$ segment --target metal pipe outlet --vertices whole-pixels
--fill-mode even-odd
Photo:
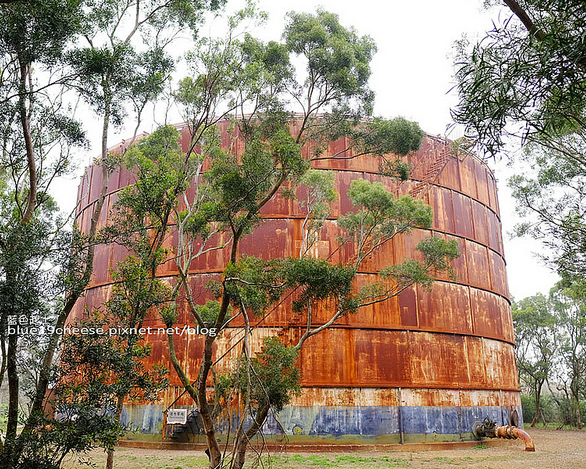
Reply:
[[[485,418],[483,422],[475,422],[473,425],[473,435],[479,440],[484,437],[495,438],[518,439],[522,440],[525,444],[525,451],[535,452],[535,448],[534,444],[530,436],[523,430],[515,426],[510,425],[504,426],[498,426],[495,421]]]

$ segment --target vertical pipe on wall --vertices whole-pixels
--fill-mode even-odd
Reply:
[[[402,408],[402,402],[401,389],[400,387],[396,388],[397,404],[398,416],[399,438],[399,442],[400,444],[404,444],[403,426],[402,417],[401,406]]]

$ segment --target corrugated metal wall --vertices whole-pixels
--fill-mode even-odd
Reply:
[[[328,435],[334,438],[384,437],[393,442],[469,439],[473,421],[489,416],[501,424],[508,423],[510,408],[520,412],[519,388],[514,353],[514,339],[495,177],[483,162],[473,157],[453,157],[421,198],[434,208],[434,222],[431,230],[413,230],[412,235],[400,236],[385,245],[362,268],[357,282],[368,282],[382,266],[418,257],[414,249],[418,241],[431,234],[457,240],[462,256],[454,262],[456,280],[440,277],[429,292],[417,286],[384,303],[366,307],[308,341],[300,356],[303,391],[279,416],[280,425],[268,424],[267,431],[284,431],[298,438]],[[397,195],[407,194],[433,161],[433,140],[426,138],[419,152],[406,158],[413,165],[412,180],[400,183],[378,174],[379,159],[366,156],[342,160],[319,160],[312,165],[317,169],[334,170],[338,196],[316,249],[321,258],[331,256],[332,262],[344,262],[353,256],[351,245],[338,250],[335,219],[352,208],[346,192],[354,178],[379,181]],[[267,258],[297,255],[301,240],[301,224],[304,216],[296,201],[276,197],[263,209],[264,222],[241,242],[240,253]],[[85,297],[77,303],[75,313],[80,318],[85,308],[95,309],[107,299],[111,290],[111,271],[128,253],[118,245],[101,245],[96,250],[94,274]],[[253,342],[258,347],[263,336],[278,334],[291,340],[299,336],[305,319],[291,312],[289,299],[273,310],[254,331]],[[212,251],[195,261],[190,272],[192,285],[201,293],[200,300],[210,296],[203,286],[225,269],[228,251]],[[182,391],[177,376],[171,371],[171,388],[165,393],[159,406],[128,406],[126,416],[141,421],[144,431],[157,432],[162,420],[161,410]],[[100,167],[88,167],[79,187],[77,221],[82,231],[88,232],[91,215],[89,208],[97,198],[102,178]],[[203,342],[200,336],[177,337],[176,346],[179,358],[195,379]],[[99,223],[104,227],[116,199],[116,191],[134,181],[134,175],[120,169],[110,179],[108,200]],[[153,334],[146,338],[154,349],[148,363],[168,362],[165,336]],[[216,357],[222,356],[242,335],[238,322],[217,341]],[[347,146],[344,138],[330,144],[328,150],[332,155]],[[161,277],[173,276],[174,266],[170,261],[157,271]],[[217,365],[228,367],[236,348]],[[180,324],[193,324],[184,310],[179,317]],[[150,318],[146,325],[164,327],[157,318]],[[177,405],[194,405],[184,396]],[[188,143],[187,129],[182,129],[184,147]],[[171,248],[176,237],[171,232],[167,243]],[[316,315],[327,318],[327,305]],[[222,139],[229,142],[224,123]]]

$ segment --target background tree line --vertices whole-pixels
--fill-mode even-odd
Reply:
[[[517,346],[516,353],[522,387],[525,394],[522,398],[524,420],[533,426],[540,421],[545,424],[554,422],[561,426],[567,425],[582,428],[582,421],[586,404],[586,307],[583,284],[574,284],[568,288],[558,285],[547,297],[540,294],[513,303],[513,317]]]

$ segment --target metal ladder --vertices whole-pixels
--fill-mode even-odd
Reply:
[[[448,140],[440,137],[428,136],[432,140],[431,161],[420,181],[417,182],[413,188],[409,191],[409,195],[414,198],[418,198],[425,194],[436,180],[451,159],[451,147]]]

